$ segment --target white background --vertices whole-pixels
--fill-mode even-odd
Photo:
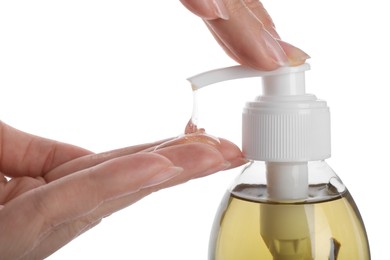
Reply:
[[[190,76],[211,69],[235,64],[219,47],[200,19],[191,14],[177,0],[167,1],[74,0],[68,1],[0,1],[0,119],[24,131],[78,145],[97,152],[156,140],[180,134],[191,114],[192,102],[191,89],[185,79]],[[264,4],[270,12],[283,39],[300,47],[311,55],[311,71],[307,73],[307,90],[328,101],[332,115],[332,156],[329,163],[348,187],[360,209],[369,236],[373,259],[384,259],[388,257],[389,225],[388,201],[389,163],[389,81],[390,39],[387,26],[390,22],[387,1],[332,0],[324,1],[300,0],[264,0]],[[97,227],[78,238],[50,257],[56,259],[206,259],[209,232],[218,204],[225,190],[240,170],[236,169],[191,182],[154,194],[106,219]],[[200,116],[202,126],[212,134],[230,139],[240,145],[240,113],[244,102],[258,94],[259,87],[244,87],[245,83],[236,83],[212,87],[203,92],[202,108],[208,112]]]

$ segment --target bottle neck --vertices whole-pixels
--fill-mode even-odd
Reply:
[[[299,200],[304,200],[308,198],[309,185],[308,176],[308,162],[266,162],[266,177],[268,185],[267,189],[270,200],[278,201]]]

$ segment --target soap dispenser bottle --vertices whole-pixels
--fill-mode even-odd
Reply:
[[[220,81],[246,77],[262,77],[262,95],[247,103],[243,111],[242,120],[242,151],[249,162],[228,190],[221,203],[215,218],[210,239],[208,259],[214,260],[359,260],[371,259],[367,236],[361,216],[350,194],[340,179],[325,161],[330,155],[330,120],[329,109],[325,101],[318,100],[315,96],[305,92],[305,71],[310,68],[308,64],[294,67],[283,67],[273,71],[264,72],[241,66],[226,68],[203,73],[189,79],[195,90]]]

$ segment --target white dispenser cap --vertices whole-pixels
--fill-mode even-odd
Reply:
[[[209,71],[188,79],[192,84],[194,90],[198,89],[211,84],[226,80],[249,77],[263,77],[263,95],[258,97],[253,101],[247,103],[243,111],[242,124],[242,145],[244,154],[247,159],[274,162],[302,162],[316,160],[322,160],[330,157],[330,118],[329,109],[325,101],[318,100],[315,96],[305,92],[305,71],[310,69],[309,63],[294,67],[284,67],[271,71],[260,71],[243,66],[237,66]]]

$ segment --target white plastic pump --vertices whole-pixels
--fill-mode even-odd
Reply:
[[[271,71],[260,71],[242,66],[238,66],[214,70],[189,78],[194,91],[220,81],[249,77],[262,77],[262,93],[252,101],[246,103],[242,116],[242,151],[249,162],[235,180],[224,197],[217,212],[210,238],[209,253],[209,260],[263,259],[272,260],[301,260],[324,259],[344,260],[355,259],[370,259],[368,241],[362,220],[350,194],[339,178],[325,161],[330,155],[330,116],[329,109],[325,101],[319,100],[313,95],[305,93],[305,72],[311,67],[307,64],[294,67],[284,67]]]
[[[247,158],[256,160],[282,162],[299,162],[325,159],[330,157],[330,121],[329,110],[325,101],[318,100],[314,95],[306,94],[305,89],[305,71],[310,68],[309,64],[305,64],[295,67],[285,67],[272,71],[259,71],[245,66],[237,66],[215,70],[203,73],[188,79],[192,84],[194,90],[219,82],[234,79],[249,77],[263,77],[263,93],[255,101],[247,103],[243,113],[243,149]]]
[[[267,162],[268,173],[267,178],[270,185],[269,196],[275,200],[298,200],[307,198],[308,187],[306,171],[308,161],[321,160],[330,157],[330,120],[329,109],[325,101],[318,100],[314,95],[306,94],[305,87],[305,71],[310,68],[309,63],[294,67],[283,67],[273,71],[260,71],[244,66],[237,66],[214,70],[189,78],[194,90],[196,90],[211,84],[228,80],[249,77],[262,77],[262,94],[253,101],[247,103],[243,111],[242,124],[242,147],[244,155],[247,159]]]

